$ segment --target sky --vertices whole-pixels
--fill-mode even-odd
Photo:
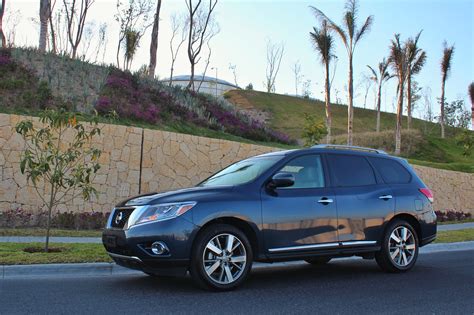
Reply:
[[[335,22],[341,23],[344,1],[334,0],[295,1],[263,0],[219,0],[216,9],[216,19],[221,31],[211,42],[212,55],[207,75],[215,76],[216,67],[218,77],[233,83],[234,78],[228,64],[236,65],[237,85],[244,87],[251,82],[256,90],[264,90],[266,63],[266,42],[284,43],[285,50],[276,82],[276,93],[295,94],[295,80],[292,67],[298,60],[301,65],[303,81],[310,80],[312,96],[324,100],[324,71],[309,39],[309,33],[318,23],[308,6],[316,6]],[[402,40],[413,37],[423,29],[418,45],[427,52],[427,62],[420,74],[415,77],[423,91],[430,91],[435,113],[439,111],[435,102],[441,91],[440,62],[444,40],[455,45],[452,69],[446,85],[446,101],[463,99],[468,107],[467,87],[474,79],[474,0],[365,0],[359,2],[359,26],[370,15],[374,15],[374,23],[369,33],[359,42],[354,55],[354,71],[355,105],[363,108],[365,91],[363,78],[369,73],[366,64],[375,67],[388,54],[390,41],[396,33],[400,33]],[[39,31],[38,21],[39,0],[7,0],[5,16],[19,16],[15,42],[19,46],[37,46]],[[171,14],[186,14],[185,0],[164,0],[162,5],[159,38],[157,74],[160,78],[169,77],[171,58],[169,43],[171,33],[170,20]],[[107,46],[104,62],[114,63],[119,29],[114,19],[116,0],[96,0],[88,16],[88,21],[97,27],[101,23],[107,23]],[[336,96],[344,103],[348,102],[346,92],[348,68],[346,49],[335,34],[337,64],[332,89],[333,102]],[[395,112],[397,79],[393,79],[384,86],[382,100],[382,110]],[[137,69],[149,60],[150,29],[143,37],[140,47],[133,62],[132,68]],[[184,45],[175,64],[175,75],[189,74],[189,63]],[[375,101],[375,89],[370,89],[366,107],[373,108]],[[423,98],[420,102],[414,116],[422,117],[425,111]],[[207,53],[203,53],[202,61],[197,65],[196,73],[202,73]],[[4,28],[8,31],[12,24],[12,17],[4,22]]]

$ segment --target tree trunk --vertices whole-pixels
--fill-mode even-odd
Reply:
[[[349,57],[349,70],[348,91],[348,123],[348,127],[347,144],[352,146],[353,142],[353,69],[352,58],[352,54],[350,54]]]
[[[49,250],[49,241],[50,235],[51,219],[53,206],[54,200],[54,186],[55,185],[51,184],[50,201],[48,207],[48,214],[46,231],[45,250],[43,251],[48,252]]]
[[[379,82],[377,98],[377,114],[376,127],[376,131],[377,133],[380,132],[380,125],[381,107],[381,96],[382,82],[383,81]]]
[[[51,48],[54,54],[57,54],[56,36],[54,29],[53,19],[52,15],[52,11],[51,2],[49,4],[49,23],[51,39]]]
[[[329,68],[329,62],[327,61],[325,65],[326,70],[325,87],[325,99],[326,115],[327,135],[327,139],[326,141],[329,145],[331,142],[331,132],[332,118],[330,104],[330,95]]]
[[[412,107],[411,100],[412,102],[411,95],[411,73],[410,69],[408,69],[407,78],[407,129],[410,130],[411,123],[412,109],[411,105]]]
[[[50,5],[49,0],[40,0],[40,30],[39,43],[39,47],[38,47],[40,52],[45,52],[46,48],[47,35],[48,31],[49,11]]]
[[[404,84],[403,82],[399,82],[398,100],[397,113],[396,131],[395,142],[395,155],[400,155],[401,151],[401,131],[402,127],[403,107],[403,100]]]
[[[6,0],[1,0],[0,5],[0,48],[4,48],[7,46],[5,37],[2,26],[4,12],[5,10],[5,4]]]
[[[443,79],[442,83],[441,92],[441,98],[440,103],[441,101],[440,116],[441,134],[441,138],[445,139],[445,129],[444,122],[445,112],[444,114],[445,108],[445,82]]]
[[[157,5],[156,13],[155,14],[153,28],[151,37],[150,52],[150,62],[148,71],[148,75],[150,78],[154,78],[157,58],[158,39],[159,29],[159,23],[161,6],[162,0],[158,0]]]

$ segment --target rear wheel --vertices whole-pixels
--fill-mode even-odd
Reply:
[[[234,289],[242,283],[248,275],[250,271],[253,259],[252,249],[246,235],[238,229],[230,225],[218,224],[209,227],[199,235],[193,248],[191,260],[190,272],[193,279],[200,287],[207,289],[221,290],[222,291]]]
[[[384,236],[382,243],[382,247],[380,251],[376,253],[375,257],[378,264],[384,271],[391,272],[404,272],[410,270],[415,265],[418,255],[418,237],[413,227],[408,222],[401,220],[396,220],[389,225]]]
[[[326,264],[332,259],[331,257],[323,256],[321,257],[317,257],[306,259],[305,260],[306,262],[311,264],[314,265],[322,265]]]

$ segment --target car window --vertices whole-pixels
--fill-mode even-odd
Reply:
[[[411,175],[398,161],[390,159],[380,158],[375,158],[371,157],[370,160],[375,167],[381,175],[384,181],[389,184],[396,184],[409,183],[411,179]]]
[[[217,173],[201,183],[197,186],[213,187],[211,186],[232,186],[247,183],[255,179],[281,159],[284,156],[273,156],[269,157],[257,157],[244,160],[233,164]]]
[[[291,173],[295,176],[295,181],[294,185],[280,189],[316,188],[321,188],[325,186],[324,174],[323,169],[321,158],[319,155],[306,155],[294,159],[289,162],[283,167],[278,172],[286,172]]]
[[[330,169],[335,179],[335,185],[339,187],[344,187],[363,186],[376,184],[375,173],[365,157],[353,155],[342,155],[330,154],[328,157]]]

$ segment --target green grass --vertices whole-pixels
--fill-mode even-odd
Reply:
[[[50,244],[50,247],[60,248],[64,251],[57,253],[46,253],[42,252],[36,253],[27,253],[22,250],[29,247],[41,247],[45,245],[42,243],[0,243],[0,265],[13,265],[36,264],[65,263],[107,262],[111,262],[111,260],[107,254],[102,244],[76,244],[54,243]]]
[[[55,229],[50,229],[50,235],[56,237],[101,237],[103,231],[97,230],[77,230]],[[46,233],[45,229],[39,228],[0,228],[0,236],[45,236]]]
[[[437,237],[435,241],[435,243],[449,243],[456,242],[473,241],[474,239],[474,229],[462,229],[464,230],[446,231],[440,231],[437,233]]]

